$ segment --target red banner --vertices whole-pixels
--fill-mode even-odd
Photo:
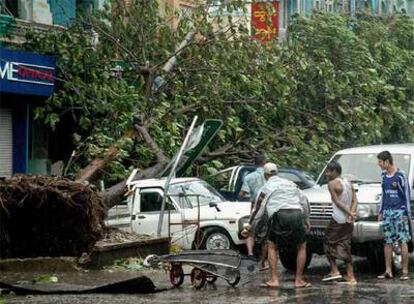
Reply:
[[[259,40],[263,43],[269,42],[273,39],[278,36],[279,9],[279,1],[269,1],[267,2],[256,2],[252,3],[251,8],[251,23],[253,38]]]

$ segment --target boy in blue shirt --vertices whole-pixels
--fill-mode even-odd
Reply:
[[[379,167],[383,170],[382,177],[382,198],[378,218],[379,221],[383,220],[384,244],[384,250],[386,270],[384,274],[377,277],[380,279],[389,279],[393,277],[392,270],[392,250],[393,244],[397,242],[401,246],[402,264],[402,271],[401,280],[408,280],[408,248],[407,244],[411,238],[409,230],[409,220],[411,216],[410,203],[410,189],[407,177],[404,172],[394,166],[391,154],[387,151],[383,151],[377,155],[378,163]]]

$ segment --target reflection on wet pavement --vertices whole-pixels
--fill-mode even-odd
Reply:
[[[295,289],[292,273],[285,271],[280,264],[279,269],[281,280],[281,288],[274,290],[260,287],[260,283],[267,280],[268,272],[260,272],[248,273],[247,268],[248,264],[244,261],[241,266],[242,280],[236,288],[232,288],[224,280],[219,280],[213,285],[207,285],[200,290],[195,290],[191,285],[188,276],[181,288],[167,290],[156,294],[138,295],[106,295],[102,294],[84,295],[67,295],[18,297],[6,299],[8,304],[15,303],[42,303],[65,304],[88,303],[92,304],[103,303],[178,303],[182,304],[209,303],[229,303],[234,304],[247,303],[251,304],[260,303],[289,303],[302,304],[337,303],[346,304],[361,303],[365,304],[376,303],[395,303],[408,304],[414,303],[414,258],[410,259],[411,280],[403,282],[397,276],[392,280],[381,281],[376,279],[376,275],[368,270],[365,259],[355,258],[355,264],[358,286],[351,286],[344,284],[332,282],[322,284],[321,279],[329,270],[325,257],[315,256],[310,267],[307,272],[305,278],[314,286],[306,289]],[[152,277],[157,287],[170,287],[167,273],[159,272]]]

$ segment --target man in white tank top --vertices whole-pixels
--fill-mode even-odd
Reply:
[[[355,191],[351,183],[340,176],[342,171],[340,164],[334,161],[327,165],[325,174],[329,181],[328,188],[331,195],[333,210],[332,218],[326,230],[325,252],[331,267],[330,273],[323,278],[323,281],[329,281],[343,278],[340,273],[336,263],[337,258],[342,260],[346,263],[347,272],[346,281],[350,284],[356,284],[356,280],[354,276],[351,251],[351,241],[353,229],[353,222],[356,218],[357,201]]]

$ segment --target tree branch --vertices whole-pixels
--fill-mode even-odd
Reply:
[[[115,146],[111,146],[108,150],[104,157],[105,158],[97,158],[95,159],[84,168],[83,168],[78,172],[77,177],[77,181],[83,183],[92,180],[96,179],[101,173],[102,169],[104,168],[106,164],[110,162],[114,159],[118,153],[118,148]]]
[[[142,136],[148,147],[149,147],[155,152],[157,160],[157,162],[161,163],[165,163],[168,162],[168,158],[167,158],[159,147],[158,145],[153,139],[146,128],[135,123],[134,127]]]
[[[138,57],[134,56],[136,55],[130,51],[130,50],[120,43],[118,39],[107,32],[101,28],[97,25],[89,22],[83,21],[88,25],[89,25],[96,30],[102,34],[113,43],[131,57],[134,61],[138,62]],[[149,67],[136,65],[135,67],[138,73],[144,75],[149,74],[151,69],[147,68]]]

